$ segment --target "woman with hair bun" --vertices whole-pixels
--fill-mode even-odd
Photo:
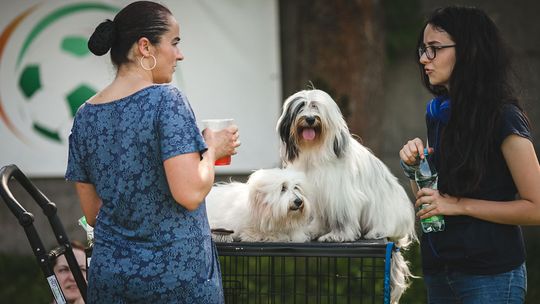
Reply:
[[[96,55],[100,56],[110,52],[111,60],[117,70],[115,79],[106,87],[82,105],[76,114],[69,140],[69,153],[66,179],[75,182],[82,209],[90,225],[94,226],[95,240],[91,264],[88,275],[88,303],[223,303],[223,292],[217,252],[211,238],[204,200],[214,181],[214,163],[216,159],[234,154],[239,144],[237,126],[232,126],[221,131],[204,130],[201,135],[194,114],[184,94],[176,88],[165,83],[170,83],[178,61],[184,58],[178,47],[180,36],[178,23],[166,7],[150,1],[139,1],[127,5],[111,20],[107,20],[98,25],[88,42],[89,49]]]

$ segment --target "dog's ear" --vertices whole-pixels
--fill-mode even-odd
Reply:
[[[335,155],[336,153],[337,158],[339,158],[346,153],[346,150],[349,144],[350,136],[349,138],[349,133],[344,130],[340,130],[342,131],[335,135],[333,147]]]
[[[290,129],[293,124],[289,114],[285,114],[282,120],[280,120],[279,129],[279,135],[283,145],[284,145],[285,149],[283,152],[285,154],[283,158],[290,162],[291,162],[297,157],[298,153],[298,149],[294,140],[290,133]]]
[[[289,137],[285,143],[285,159],[290,163],[294,161],[297,157],[299,152],[298,153],[298,148],[296,144],[296,142],[290,135]]]
[[[248,197],[250,204],[251,208],[253,208],[257,205],[261,204],[262,199],[263,201],[263,196],[262,192],[260,188],[261,184],[257,178],[260,174],[258,172],[254,172],[250,177],[248,181],[249,189]]]
[[[287,161],[292,162],[298,155],[298,149],[296,141],[291,134],[291,130],[298,114],[305,106],[306,102],[303,97],[298,97],[294,99],[285,103],[284,107],[283,112],[278,122],[278,130],[280,138],[282,142],[285,146],[284,157]]]

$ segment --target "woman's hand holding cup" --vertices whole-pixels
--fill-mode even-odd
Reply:
[[[231,155],[236,154],[236,148],[240,146],[238,128],[235,124],[233,119],[209,119],[205,120],[201,120],[201,124],[203,129],[203,136],[208,146],[214,150],[216,160],[214,165],[229,165],[231,162]]]

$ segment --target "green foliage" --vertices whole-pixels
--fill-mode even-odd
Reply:
[[[401,56],[405,56],[413,58],[419,33],[423,24],[423,18],[421,15],[421,2],[418,0],[383,0],[382,5],[384,14],[385,30],[385,40],[387,56],[388,61],[391,63]]]
[[[297,302],[307,294],[319,293],[325,296],[319,299],[320,303],[333,303],[334,296],[338,299],[337,303],[346,303],[347,294],[357,295],[362,294],[362,303],[370,303],[372,290],[376,290],[375,299],[381,299],[383,286],[380,259],[358,259],[338,258],[302,258],[278,257],[274,258],[262,257],[228,257],[228,264],[222,262],[225,257],[220,257],[224,276],[224,287],[229,299],[243,299],[247,296],[254,296],[253,292],[259,293],[262,299],[274,299],[274,303],[290,303],[296,297]],[[50,303],[52,296],[45,279],[34,257],[9,255],[0,253],[0,298],[3,302],[16,304],[21,303]],[[420,278],[413,279],[411,285],[399,302],[407,304],[426,303],[426,293],[422,277],[419,245],[415,244],[403,254],[409,262],[412,273]],[[540,296],[540,272],[534,270],[540,269],[540,241],[526,237],[527,245],[528,292],[525,303],[534,303]],[[239,268],[233,271],[231,262],[237,263]],[[274,291],[285,291],[289,294],[283,296]],[[235,271],[237,275],[228,276],[224,275]],[[310,300],[317,302],[316,298],[312,296]],[[239,282],[247,277],[247,282]],[[347,278],[352,278],[347,286]],[[297,294],[292,293],[296,290]]]
[[[422,277],[421,260],[420,247],[418,243],[416,243],[403,253],[406,260],[410,263],[409,267],[413,275],[418,277],[411,280],[410,287],[406,291],[402,297],[400,303],[414,304],[417,303],[427,303],[426,292]]]
[[[538,271],[540,268],[540,242],[538,238],[534,239],[531,237],[538,236],[538,228],[532,228],[528,227],[529,231],[530,230],[536,229],[536,234],[532,233],[530,235],[526,235],[526,244],[527,260],[526,264],[527,268],[527,285],[528,289],[525,303],[537,303],[540,298],[540,272]]]
[[[50,303],[53,298],[42,272],[33,256],[17,256],[0,253],[0,299],[5,303],[17,304],[36,303]]]

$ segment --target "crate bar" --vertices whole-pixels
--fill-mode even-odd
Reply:
[[[323,303],[336,302],[338,295],[334,286],[333,297],[330,293],[322,295],[323,284],[331,286],[330,278],[326,277],[327,282],[321,279],[319,271],[321,266],[322,258],[328,258],[327,267],[331,267],[329,257],[336,263],[336,258],[345,258],[348,264],[346,285],[350,287],[352,275],[351,270],[353,258],[360,258],[360,269],[364,269],[364,258],[370,258],[372,262],[371,272],[376,279],[377,270],[375,265],[377,259],[384,261],[383,280],[383,292],[381,299],[383,303],[390,303],[390,272],[392,253],[395,249],[394,243],[389,242],[385,239],[379,240],[362,240],[350,243],[320,243],[316,242],[304,243],[252,243],[246,242],[216,243],[219,255],[225,258],[245,258],[244,263],[252,256],[256,259],[256,275],[248,270],[247,276],[255,276],[255,294],[251,293],[253,289],[246,287],[247,299],[253,299],[258,303],[284,303],[288,293],[284,288],[285,277],[273,277],[276,270],[284,272],[283,259],[290,257],[294,262],[293,268],[295,277],[297,272],[297,257],[305,259],[304,280],[308,281],[309,264],[314,263],[316,275],[314,291],[317,298],[309,300],[313,295],[307,289],[303,291],[306,296],[302,302],[321,301],[323,297],[327,300]],[[265,297],[262,293],[262,286],[260,281],[262,273],[261,257],[267,257],[270,264],[266,267],[269,271],[267,280],[269,289]],[[346,293],[347,303],[363,303],[363,298],[361,294],[355,295],[352,299],[353,294]],[[297,292],[296,279],[293,283],[294,288],[292,292],[293,302],[297,302]],[[360,291],[363,291],[364,270],[360,274]],[[371,300],[374,304],[376,291],[372,290]],[[238,273],[234,273],[235,280],[239,279]],[[301,287],[308,288],[308,284],[306,283]],[[337,276],[334,282],[337,287]],[[273,260],[277,257],[282,259]],[[314,262],[309,260],[315,258]],[[361,298],[356,299],[357,295]],[[375,288],[375,282],[372,287]]]
[[[280,256],[303,257],[364,257],[387,258],[387,246],[388,242],[383,239],[379,240],[361,240],[357,242],[347,243],[320,243],[316,242],[304,243],[259,243],[243,242],[221,243],[216,243],[218,250],[220,256],[232,256],[236,255],[247,256]]]

